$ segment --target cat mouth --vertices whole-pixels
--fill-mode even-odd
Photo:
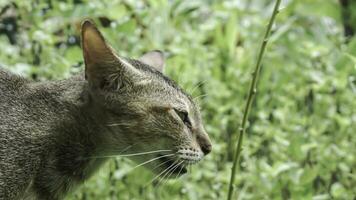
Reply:
[[[177,177],[184,174],[188,171],[185,165],[181,164],[183,163],[166,157],[162,157],[158,160],[162,163],[159,164],[163,170],[166,170],[166,173],[174,174],[177,176],[175,177]],[[165,174],[165,173],[162,173],[162,175]]]

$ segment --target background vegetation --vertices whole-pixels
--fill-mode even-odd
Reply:
[[[83,65],[78,32],[80,21],[87,16],[95,20],[104,34],[122,56],[138,57],[143,52],[154,49],[161,49],[167,53],[167,64],[166,73],[200,100],[206,127],[214,143],[213,151],[202,163],[192,167],[192,172],[177,180],[166,181],[159,185],[153,183],[146,186],[154,176],[142,168],[129,171],[135,165],[128,160],[119,158],[110,162],[94,177],[67,199],[106,199],[191,200],[226,199],[233,150],[238,132],[252,71],[264,31],[274,2],[269,0],[242,0],[236,1],[200,0],[190,1],[150,0],[146,1],[126,0],[95,1],[91,0],[12,0],[0,0],[0,66],[35,80],[62,79],[81,70]],[[356,4],[350,0],[285,0],[281,3],[283,8],[277,19],[264,60],[258,93],[254,103],[242,153],[241,165],[238,170],[234,199],[356,199],[356,193],[356,44],[356,39],[353,35],[356,25]]]

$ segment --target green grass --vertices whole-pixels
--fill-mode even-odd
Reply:
[[[11,45],[5,34],[0,34],[0,65],[24,76],[37,80],[62,79],[83,69],[81,51],[78,45],[78,23],[85,17],[92,17],[99,25],[101,30],[120,55],[136,57],[148,50],[157,49],[165,51],[168,55],[166,73],[189,91],[196,87],[192,96],[201,96],[200,102],[206,127],[213,141],[213,152],[200,163],[192,168],[192,172],[177,180],[169,180],[165,185],[144,187],[154,176],[143,168],[128,172],[135,165],[127,159],[112,160],[68,199],[146,200],[179,200],[226,199],[232,163],[232,154],[235,147],[253,68],[256,63],[259,48],[274,2],[266,0],[216,1],[211,0],[181,1],[117,1],[81,1],[75,0],[53,1],[51,6],[45,1],[31,1],[15,0],[17,7],[13,11],[17,16],[16,44]],[[354,199],[356,195],[356,99],[356,37],[345,43],[338,0],[292,0],[282,2],[282,10],[277,17],[264,58],[257,96],[253,104],[241,155],[241,165],[237,171],[234,199]],[[99,21],[111,20],[111,27]],[[0,1],[0,10],[9,2]]]

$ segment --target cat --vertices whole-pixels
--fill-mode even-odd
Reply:
[[[40,82],[34,82],[0,69],[0,200],[25,199],[56,200],[63,199],[65,195],[91,176],[111,155],[132,154],[130,158],[139,163],[146,162],[145,167],[160,176],[170,173],[178,176],[187,172],[187,166],[198,162],[212,150],[211,142],[203,126],[199,108],[190,95],[186,94],[177,84],[162,74],[164,63],[163,53],[159,51],[148,52],[138,60],[120,57],[107,42],[91,20],[84,20],[81,27],[81,41],[85,66],[84,73],[65,80]]]

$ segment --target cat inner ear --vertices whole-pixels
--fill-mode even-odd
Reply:
[[[89,20],[85,20],[82,24],[81,30],[82,44],[83,54],[85,65],[85,77],[91,87],[102,89],[113,89],[117,90],[123,87],[123,83],[128,79],[134,76],[137,70],[133,70],[131,65],[123,59],[118,56],[114,51],[109,44],[107,44],[103,36],[100,32],[96,27],[93,22]]]
[[[141,62],[153,67],[159,71],[162,72],[164,67],[165,62],[164,53],[158,50],[154,50],[149,52],[148,52],[142,55],[139,59]]]

